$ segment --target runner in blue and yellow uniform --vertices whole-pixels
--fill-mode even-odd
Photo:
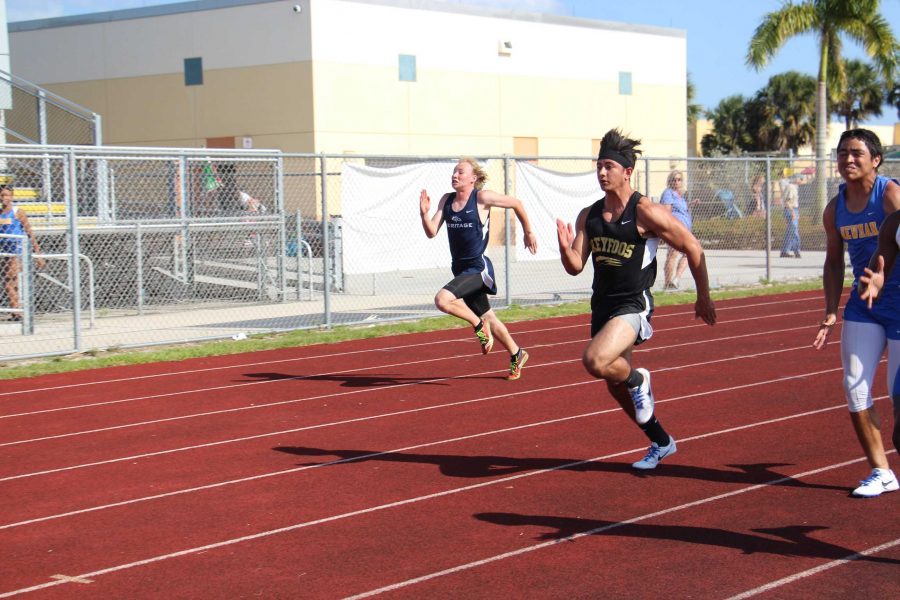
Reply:
[[[494,207],[513,210],[522,226],[525,247],[534,254],[537,249],[537,242],[524,207],[519,199],[482,189],[488,176],[473,158],[462,158],[454,169],[451,182],[454,191],[443,195],[434,214],[430,216],[431,204],[426,190],[422,190],[420,196],[420,214],[424,230],[429,238],[435,237],[443,224],[446,223],[452,260],[453,279],[435,295],[435,305],[440,310],[471,323],[484,355],[491,351],[495,337],[510,352],[510,369],[506,379],[516,380],[529,357],[527,352],[516,344],[509,332],[491,308],[487,295],[498,293],[492,263],[485,253],[489,241],[490,209]]]
[[[665,431],[654,413],[654,403],[649,370],[632,368],[632,347],[651,338],[653,331],[649,321],[654,307],[651,289],[656,278],[656,250],[661,239],[686,256],[697,290],[695,315],[711,326],[716,322],[715,308],[709,294],[708,277],[703,250],[694,236],[665,206],[654,203],[631,187],[630,181],[637,155],[639,141],[626,138],[617,130],[612,130],[603,137],[597,162],[597,178],[606,196],[580,212],[575,226],[556,220],[560,255],[565,270],[572,275],[580,274],[590,257],[594,267],[591,332],[592,338],[583,354],[583,363],[589,374],[606,381],[609,392],[649,438],[651,445],[645,457],[631,465],[638,470],[654,469],[662,459],[676,452],[676,440]]]
[[[0,238],[0,276],[4,281],[4,288],[11,308],[16,309],[20,308],[20,302],[18,290],[18,276],[21,270],[22,238]],[[39,253],[40,249],[27,217],[24,211],[13,206],[13,189],[7,185],[0,185],[0,234],[26,236],[31,243],[34,253]],[[7,318],[14,321],[22,321],[22,313],[17,311],[10,314]],[[44,260],[38,256],[34,261],[37,267],[42,268],[44,264]]]
[[[900,186],[897,182],[878,175],[877,170],[883,159],[883,150],[877,135],[867,129],[854,129],[843,132],[838,145],[836,165],[845,182],[823,212],[823,222],[827,243],[823,279],[825,315],[814,341],[814,347],[819,350],[826,345],[831,330],[836,323],[845,270],[844,251],[846,245],[850,258],[854,277],[850,297],[845,307],[841,341],[844,387],[853,426],[872,471],[851,493],[856,497],[871,497],[900,489],[897,478],[889,466],[872,397],[872,387],[876,369],[887,346],[888,350],[888,386],[892,393],[896,417],[900,400],[896,388],[897,371],[900,366],[900,270],[895,269],[885,284],[878,300],[870,308],[860,294],[859,285],[878,245],[879,231],[888,215],[900,209]],[[897,428],[893,442],[897,444]]]

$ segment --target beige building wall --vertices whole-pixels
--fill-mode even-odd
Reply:
[[[537,137],[542,155],[588,155],[592,141],[614,126],[643,139],[647,156],[680,156],[686,153],[685,113],[686,39],[682,31],[500,10],[467,8],[459,4],[426,0],[248,0],[236,4],[233,0],[210,10],[191,10],[188,3],[13,25],[11,32],[12,71],[102,115],[105,144],[202,147],[208,138],[251,138],[253,148],[277,148],[287,151],[366,154],[441,155],[513,153],[515,137]],[[203,59],[203,85],[184,85],[184,58]],[[399,81],[399,55],[415,56],[416,81]],[[619,94],[619,72],[631,74],[631,95]],[[597,61],[599,48],[627,48],[627,52],[609,52],[607,60]]]

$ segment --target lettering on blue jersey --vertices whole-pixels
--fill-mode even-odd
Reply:
[[[600,236],[591,239],[591,248],[593,253],[614,254],[627,259],[632,256],[635,244],[631,244],[612,238]],[[613,262],[619,262],[616,266],[621,265],[621,261],[605,261],[601,261],[601,257],[596,257],[596,262],[605,262],[608,264],[613,264]]]
[[[447,225],[448,228],[473,228],[475,223],[469,222],[462,222],[461,218],[455,215],[452,215]]]
[[[877,237],[879,233],[877,224],[874,220],[869,222],[858,224],[853,224],[840,227],[840,234],[844,240],[858,239],[872,237]]]

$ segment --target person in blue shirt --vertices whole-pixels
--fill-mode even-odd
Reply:
[[[1,237],[0,242],[0,275],[4,280],[4,286],[10,308],[20,309],[20,302],[18,290],[18,276],[22,268],[21,262],[22,246],[21,239]],[[40,249],[27,217],[24,211],[13,206],[13,188],[7,185],[0,185],[0,230],[0,234],[17,235],[25,235],[31,242],[34,253],[39,253]],[[10,314],[7,320],[22,321],[22,313],[17,311]],[[39,257],[34,260],[38,268],[43,268],[44,260]]]
[[[430,216],[431,204],[430,198],[424,188],[420,194],[420,214],[423,227],[428,238],[434,238],[446,222],[452,262],[451,268],[454,278],[435,295],[435,305],[441,311],[466,321],[472,325],[483,354],[490,353],[495,338],[511,353],[508,380],[520,379],[522,369],[530,355],[515,342],[508,330],[491,308],[487,295],[498,293],[492,262],[485,254],[489,239],[490,215],[492,207],[513,210],[522,227],[525,247],[534,255],[537,250],[537,240],[522,202],[516,198],[483,189],[487,175],[474,158],[461,158],[455,167],[451,179],[452,192],[443,195],[434,214]]]
[[[669,207],[673,215],[688,231],[692,231],[692,218],[690,210],[690,205],[683,196],[685,187],[683,173],[677,170],[671,172],[667,179],[667,186],[660,198],[660,204]],[[686,255],[669,246],[664,267],[664,289],[678,289],[678,282],[689,264]]]
[[[871,304],[861,294],[862,277],[869,277],[865,270],[873,265],[872,260],[878,246],[879,230],[884,227],[886,216],[900,209],[900,183],[877,174],[883,159],[883,150],[877,135],[867,129],[852,129],[842,133],[837,150],[837,165],[844,182],[824,210],[823,223],[826,234],[826,254],[823,276],[825,315],[812,345],[818,350],[826,346],[830,332],[837,322],[837,311],[843,287],[845,245],[850,257],[854,278],[849,299],[844,309],[841,342],[844,388],[853,426],[872,471],[851,493],[858,497],[874,497],[900,488],[896,475],[890,468],[881,435],[878,415],[874,406],[872,390],[875,373],[886,347],[888,351],[888,388],[892,393],[895,416],[898,408],[897,373],[900,368],[900,270],[895,269],[885,282],[878,301]],[[894,445],[898,442],[895,428]]]

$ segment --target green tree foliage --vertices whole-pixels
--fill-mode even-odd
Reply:
[[[756,123],[751,123],[754,135],[758,142],[758,150],[777,151],[782,152],[790,150],[796,154],[799,148],[810,143],[815,135],[815,99],[816,81],[810,76],[794,71],[771,76],[766,87],[758,91],[754,99],[755,106],[750,109],[751,114],[758,115]]]
[[[686,85],[687,105],[687,119],[689,124],[692,125],[699,119],[703,112],[703,109],[701,105],[694,102],[696,94],[696,87],[689,73],[688,72]]]
[[[843,35],[860,44],[872,59],[884,79],[892,86],[900,48],[889,23],[879,12],[880,0],[803,0],[798,2],[785,2],[780,9],[764,15],[751,39],[746,59],[747,65],[758,70],[766,66],[789,39],[808,34],[815,35],[818,41],[819,57],[816,102],[816,157],[823,160],[827,154],[827,119],[829,112],[827,108],[826,86],[835,94],[846,86],[846,75],[841,57]],[[822,206],[826,203],[826,163],[820,159],[817,163],[818,202]]]
[[[830,96],[829,100],[833,113],[841,118],[845,123],[845,128],[850,129],[858,126],[859,121],[864,121],[870,117],[876,117],[882,114],[882,105],[886,101],[884,84],[879,80],[877,72],[872,65],[856,60],[849,60],[844,62],[844,69],[846,76],[846,86],[839,94]]]
[[[707,116],[713,123],[713,132],[704,136],[701,141],[701,150],[704,156],[727,155],[734,155],[747,151],[753,147],[753,138],[748,132],[748,122],[745,107],[747,100],[743,95],[732,95],[720,101],[716,108],[708,112]]]

